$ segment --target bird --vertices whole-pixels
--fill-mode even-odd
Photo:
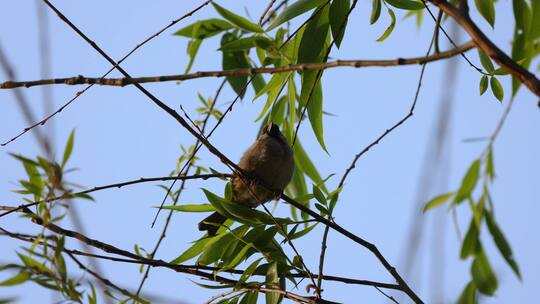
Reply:
[[[277,199],[292,178],[294,170],[294,163],[293,152],[286,139],[280,131],[278,125],[271,123],[264,126],[261,133],[253,144],[245,151],[238,164],[239,167],[245,172],[246,176],[253,176],[271,189],[270,191],[262,185],[258,185],[255,181],[243,178],[239,174],[235,173],[231,178],[232,202],[253,208],[272,199]],[[197,228],[201,231],[207,231],[208,236],[215,236],[219,226],[225,222],[226,217],[216,211],[199,223]]]

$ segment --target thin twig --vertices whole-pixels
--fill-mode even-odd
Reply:
[[[112,188],[123,188],[121,187],[142,183],[159,181],[176,180],[180,180],[201,179],[205,180],[209,178],[229,178],[232,176],[229,174],[215,173],[217,174],[203,174],[187,176],[181,176],[173,177],[169,176],[148,178],[141,178],[124,182],[110,184],[102,186],[98,186],[85,190],[73,193],[66,193],[60,196],[50,198],[21,205],[14,207],[6,207],[10,209],[7,212],[0,214],[0,218],[14,212],[37,205],[41,203],[47,203],[63,199],[80,197],[82,195],[94,192]]]
[[[208,0],[203,3],[194,9],[179,18],[172,21],[166,26],[157,32],[147,38],[136,46],[115,64],[105,73],[103,74],[101,78],[105,77],[113,71],[117,66],[125,60],[138,49],[151,40],[158,36],[166,30],[188,17],[189,17],[207,5],[212,1]],[[79,97],[92,87],[95,84],[90,84],[82,90],[77,92],[71,99],[49,115],[37,122],[23,129],[20,133],[4,143],[0,144],[0,146],[5,146],[11,142],[15,141],[29,131],[41,125],[45,125],[50,119],[60,113]]]
[[[263,26],[262,25],[264,20],[264,18],[266,15],[270,10],[274,4],[276,0],[270,0],[269,4],[267,6],[261,15],[259,21],[259,25]]]

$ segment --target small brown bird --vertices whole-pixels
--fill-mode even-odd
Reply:
[[[244,153],[240,160],[238,166],[245,171],[248,176],[254,176],[270,187],[273,191],[269,191],[262,186],[258,185],[253,181],[243,180],[236,173],[232,178],[232,201],[253,208],[274,198],[283,191],[292,178],[294,167],[293,153],[285,138],[281,133],[277,125],[272,123],[264,126],[261,134],[257,139]],[[227,219],[216,211],[209,216],[199,223],[198,227],[200,231],[207,231],[209,236],[214,236],[221,224]]]

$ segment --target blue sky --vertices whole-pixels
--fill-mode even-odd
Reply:
[[[61,151],[70,131],[76,128],[76,144],[70,165],[81,169],[69,175],[69,180],[90,187],[143,177],[166,176],[174,166],[182,145],[191,145],[195,140],[165,113],[156,107],[134,87],[94,87],[52,120],[52,127],[42,128],[54,135],[57,151]],[[415,116],[362,157],[348,179],[335,212],[336,221],[349,230],[376,244],[385,257],[399,269],[413,211],[420,174],[445,83],[442,76],[446,70],[446,61],[428,64]],[[531,302],[540,283],[539,239],[534,232],[540,229],[539,214],[540,148],[537,134],[540,129],[538,98],[523,88],[517,96],[511,113],[494,147],[497,178],[492,187],[497,219],[511,244],[523,275],[523,281],[519,282],[494,247],[488,234],[482,234],[488,255],[499,278],[500,288],[486,303]],[[325,134],[329,155],[320,149],[308,124],[301,125],[300,138],[322,176],[337,174],[328,182],[334,187],[355,154],[407,113],[413,98],[420,66],[385,68],[339,68],[326,71],[323,79],[324,109],[336,115],[324,118]],[[143,2],[123,1],[60,2],[57,7],[114,58],[119,58],[148,36],[197,5],[202,1],[159,1]],[[113,189],[95,193],[96,203],[76,202],[89,236],[129,250],[137,243],[148,249],[153,247],[165,218],[161,216],[157,229],[151,229],[150,224],[163,193],[155,185],[143,184],[121,189]],[[485,147],[485,142],[467,143],[463,139],[490,135],[496,125],[510,96],[510,79],[501,78],[507,96],[501,106],[489,92],[478,96],[479,74],[459,57],[449,63],[457,65],[458,74],[454,95],[446,177],[449,183],[440,192],[457,188],[466,169]],[[360,1],[350,20],[342,47],[331,54],[332,59],[390,59],[424,55],[431,36],[433,23],[427,16],[418,31],[413,20],[399,21],[392,35],[383,43],[374,42],[390,22],[385,13],[376,25],[369,26],[370,2]],[[442,209],[426,215],[426,241],[422,246],[414,274],[406,278],[426,302],[431,302],[430,279],[433,221],[444,227],[443,271],[438,278],[444,282],[442,297],[446,303],[456,299],[469,277],[470,260],[459,260],[459,242],[449,213]],[[39,1],[6,2],[0,14],[0,44],[15,68],[19,79],[40,79],[36,12]],[[209,6],[146,45],[128,59],[123,66],[132,76],[180,74],[187,64],[186,39],[170,35],[176,30],[196,20],[218,16]],[[99,76],[110,67],[107,62],[54,15],[49,14],[52,52],[52,73],[54,77]],[[326,268],[328,274],[392,282],[392,278],[369,252],[334,233],[330,233]],[[255,137],[259,123],[253,121],[263,105],[260,99],[253,103],[251,90],[213,136],[212,143],[233,160],[237,160]],[[15,182],[24,177],[24,169],[6,152],[17,152],[31,157],[39,153],[33,135],[27,134],[0,151],[0,199],[3,205],[19,205]],[[144,85],[155,95],[177,110],[181,104],[193,116],[198,105],[197,92],[206,97],[213,96],[221,80],[209,78],[184,82]],[[144,291],[189,303],[202,303],[217,292],[202,290],[182,275],[154,268]],[[200,235],[195,226],[203,215],[176,214],[158,257],[167,260],[175,257]],[[492,39],[506,51],[510,48],[513,24],[509,1],[498,1],[495,32],[477,15],[472,16]],[[385,298],[374,289],[360,286],[325,283],[325,298],[343,302],[386,302]],[[0,139],[10,138],[26,126],[11,91],[1,90]],[[21,287],[0,290],[0,297],[17,296],[21,303],[52,302],[60,300],[33,284],[29,283]],[[217,38],[203,42],[193,70],[216,70],[222,67]],[[134,288],[141,278],[137,267],[102,263],[109,278],[125,287]],[[296,243],[310,269],[317,269],[322,228]],[[219,181],[189,182],[181,203],[203,203],[205,198],[199,188],[204,187],[219,193],[224,185]],[[37,228],[15,216],[0,219],[0,226],[23,232],[38,232]],[[44,115],[40,87],[22,90],[38,117]],[[52,90],[56,107],[62,105],[82,87],[53,86]],[[245,7],[255,21],[264,5],[243,0],[228,5],[242,15]],[[1,237],[2,263],[13,259],[20,243]],[[204,164],[224,172],[226,168],[205,149],[200,155]],[[458,224],[464,231],[471,213],[464,204],[458,210]],[[223,109],[235,96],[228,86],[217,104]],[[466,55],[478,64],[476,50]],[[288,207],[281,203],[277,212],[287,212]],[[449,48],[443,37],[442,49]],[[399,10],[398,21],[405,14]]]

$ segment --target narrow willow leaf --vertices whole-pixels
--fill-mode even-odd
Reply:
[[[460,259],[465,259],[469,256],[474,255],[481,249],[481,245],[479,239],[479,232],[476,223],[472,219],[462,244],[460,255]]]
[[[477,9],[484,18],[491,26],[492,28],[494,27],[495,19],[495,15],[494,0],[474,0]]]
[[[498,100],[501,103],[504,98],[504,92],[502,86],[496,77],[491,77],[490,82],[491,89],[493,94]]]
[[[226,19],[233,24],[240,28],[250,32],[263,32],[262,28],[258,25],[241,16],[238,15],[220,6],[214,2],[212,2],[212,4],[216,10],[222,17]]]
[[[350,0],[333,0],[330,7],[329,17],[332,35],[334,38],[335,44],[339,49],[341,42],[344,35],[347,22],[347,14],[349,10],[350,6]]]
[[[294,81],[294,77],[290,75],[288,82],[287,94],[288,104],[288,115],[289,113],[288,127],[287,129],[289,130],[288,135],[289,142],[293,143],[292,142],[294,135],[294,130],[293,126],[295,125],[296,119],[296,87]]]
[[[482,65],[486,70],[489,74],[493,74],[495,70],[495,69],[491,60],[484,52],[479,49],[478,52],[479,58]]]
[[[476,304],[476,287],[473,281],[470,281],[463,290],[457,302],[459,304]]]
[[[263,259],[264,258],[259,258],[250,264],[244,271],[242,275],[239,280],[239,282],[243,283],[244,282],[251,276],[259,264]]]
[[[197,241],[189,248],[179,256],[170,262],[172,264],[180,264],[197,256],[202,252],[202,250],[211,239],[212,238],[204,238]]]
[[[317,225],[317,223],[314,224],[300,231],[294,233],[288,238],[291,240],[293,240],[302,237],[312,231]]]
[[[391,23],[382,35],[375,41],[380,42],[381,42],[385,40],[392,32],[395,26],[396,20],[396,18],[394,12],[389,8],[388,7],[388,12],[391,18]]]
[[[498,284],[496,276],[492,269],[490,264],[483,250],[480,250],[477,254],[475,258],[471,267],[471,272],[473,280],[479,291],[484,294],[489,295],[493,295],[498,288]]]
[[[173,205],[163,206],[162,209],[172,210],[176,211],[187,212],[206,212],[215,211],[215,209],[212,205],[208,204],[188,204],[184,205]],[[156,207],[154,208],[158,208],[160,207]]]
[[[275,289],[279,287],[279,279],[277,263],[273,262],[268,269],[268,270],[266,274],[266,278],[265,282],[268,289],[269,288]],[[276,304],[280,302],[281,296],[279,293],[273,292],[267,292],[266,295],[266,303],[269,304]]]
[[[533,40],[539,38],[540,38],[540,0],[532,0],[531,3],[531,8],[532,14],[531,16],[530,37]]]
[[[326,199],[323,193],[317,186],[313,185],[312,188],[313,194],[316,199],[323,205],[326,205]]]
[[[512,269],[518,278],[521,280],[521,275],[519,267],[515,259],[514,258],[512,250],[509,244],[504,235],[497,224],[492,214],[489,210],[484,213],[488,229],[493,238],[494,241],[501,254],[505,260]]]
[[[174,35],[182,36],[195,39],[203,39],[211,37],[220,33],[233,27],[230,23],[220,19],[212,18],[214,19],[207,19],[198,21],[175,32]]]
[[[495,176],[494,164],[493,157],[493,147],[490,145],[488,149],[487,155],[486,158],[486,172],[492,181],[494,180]]]
[[[62,162],[61,167],[63,168],[69,159],[71,155],[73,148],[74,142],[74,138],[75,130],[72,130],[70,134],[64,150]]]
[[[239,69],[244,69],[251,68],[247,59],[247,53],[243,51],[233,51],[231,52],[223,51],[222,64],[224,70]],[[243,75],[241,76],[228,76],[227,80],[237,95],[240,95],[241,99],[244,95],[246,90],[245,89],[248,79],[248,75]],[[227,33],[222,36],[221,43],[222,46],[227,44],[238,39],[233,34]]]
[[[255,121],[258,121],[264,117],[268,111],[271,105],[275,103],[285,86],[287,82],[287,79],[290,73],[281,73],[273,76],[272,78],[264,88],[260,90],[258,94],[254,97],[256,98],[261,94],[268,93],[267,100],[260,113],[257,117]]]
[[[203,39],[194,38],[188,42],[187,51],[187,53],[189,57],[189,61],[187,66],[184,72],[186,75],[190,71],[192,67],[197,54],[201,44],[202,44]]]
[[[1,282],[0,281],[0,286],[13,286],[17,285],[22,284],[28,280],[29,280],[31,276],[30,273],[29,273],[25,271],[22,271],[20,272],[14,276]]]
[[[325,42],[327,38],[329,29],[329,7],[325,6],[324,8],[316,12],[312,19],[306,25],[298,51],[298,63],[308,63],[321,62],[324,57],[323,51],[325,50]]]
[[[379,19],[381,11],[381,0],[373,0],[372,3],[372,10],[370,18],[370,24],[373,24]]]
[[[226,44],[221,46],[219,50],[224,51],[232,51],[247,50],[257,46],[257,47],[262,48],[261,45],[265,45],[269,46],[274,45],[273,41],[263,36],[255,35],[256,36],[247,37],[232,41]]]
[[[424,205],[423,212],[425,212],[440,205],[444,203],[453,197],[455,193],[451,192],[452,193],[447,193],[437,196]]]
[[[312,9],[328,2],[327,0],[299,0],[286,7],[284,11],[271,23],[267,30],[269,31],[290,20],[295,17],[300,15]]]
[[[487,89],[488,85],[488,79],[487,75],[483,75],[481,78],[480,85],[479,84],[480,95],[483,95]]]
[[[297,138],[294,151],[294,155],[295,165],[304,173],[316,184],[319,184],[323,181],[315,166],[303,148],[300,141]],[[319,187],[325,192],[327,192],[327,187],[323,184]],[[304,187],[304,193],[300,194],[299,192],[297,195],[301,195],[305,194],[305,185]]]
[[[328,152],[324,141],[323,122],[323,102],[322,87],[321,83],[320,78],[315,83],[310,92],[305,93],[304,88],[312,86],[312,82],[317,76],[315,71],[306,71],[303,76],[301,99],[301,100],[305,100],[307,108],[308,117],[314,133],[320,145],[327,154]],[[302,98],[305,94],[306,98]]]
[[[424,5],[420,2],[408,0],[384,0],[384,1],[392,6],[400,9],[409,10],[419,10],[424,9]]]
[[[458,204],[464,200],[469,197],[469,196],[476,186],[479,176],[480,164],[480,160],[478,159],[472,163],[464,177],[461,183],[461,185],[454,200],[453,204]]]
[[[522,30],[526,37],[529,32],[531,21],[531,13],[530,8],[525,0],[513,0],[512,3],[513,5],[514,17],[516,24],[516,29]]]
[[[250,291],[252,292],[247,292],[243,297],[239,303],[240,304],[257,304],[258,298],[258,291]]]

